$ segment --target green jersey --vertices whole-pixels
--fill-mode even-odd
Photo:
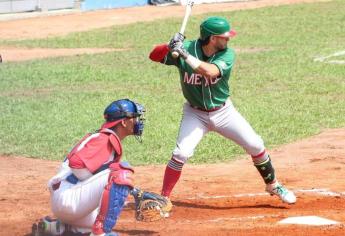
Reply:
[[[235,54],[233,50],[229,48],[218,52],[210,57],[205,56],[202,50],[200,42],[198,40],[190,41],[184,40],[184,47],[188,52],[191,55],[202,61],[216,65],[220,72],[220,76],[216,78],[206,79],[201,74],[197,74],[182,58],[174,59],[169,52],[162,63],[169,65],[174,65],[178,67],[180,75],[180,81],[184,97],[193,106],[208,110],[209,110],[222,105],[226,101],[230,94],[229,84],[229,80],[235,57]]]

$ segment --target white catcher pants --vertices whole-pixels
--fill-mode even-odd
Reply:
[[[77,184],[72,184],[65,180],[62,180],[59,188],[55,191],[50,187],[51,197],[51,207],[53,212],[55,216],[63,222],[69,224],[73,226],[91,229],[94,222],[98,213],[102,195],[105,187],[108,183],[108,177],[110,172],[109,168],[100,172],[86,180],[78,182]]]
[[[173,151],[174,158],[184,163],[194,154],[194,150],[201,140],[208,132],[212,131],[216,132],[240,145],[249,155],[256,156],[265,150],[264,143],[262,139],[253,129],[250,125],[235,108],[230,100],[228,99],[222,108],[213,112],[205,112],[191,107],[189,103],[185,103],[183,109],[183,115],[175,148]]]

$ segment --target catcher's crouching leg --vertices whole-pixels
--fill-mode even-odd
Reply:
[[[113,163],[110,167],[111,171],[109,175],[108,182],[103,192],[99,213],[92,228],[92,235],[103,235],[110,232],[115,225],[118,218],[123,208],[126,199],[130,191],[134,185],[133,180],[133,176],[134,170],[130,167],[128,163],[122,162],[120,163]]]

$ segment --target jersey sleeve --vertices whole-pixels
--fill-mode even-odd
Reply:
[[[150,53],[149,58],[153,61],[158,62],[162,62],[162,61],[168,53],[169,52],[169,48],[167,44],[159,44],[161,45],[156,45],[152,51]]]
[[[216,65],[218,68],[222,76],[226,74],[230,73],[234,63],[235,59],[235,54],[233,50],[228,48],[229,49],[227,49],[216,54],[215,58],[211,63]]]

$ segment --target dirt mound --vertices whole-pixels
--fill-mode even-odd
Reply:
[[[343,235],[345,231],[345,185],[343,179],[345,171],[345,129],[336,129],[325,131],[318,135],[274,149],[270,151],[280,181],[296,192],[299,201],[294,205],[287,205],[282,203],[276,198],[265,193],[262,181],[252,164],[250,158],[245,158],[226,164],[186,165],[180,181],[175,189],[172,197],[174,208],[171,217],[162,221],[150,223],[141,223],[134,220],[133,204],[129,204],[122,214],[115,229],[122,235],[276,235]],[[49,193],[45,186],[49,178],[54,174],[57,169],[59,162],[16,157],[0,157],[0,202],[1,206],[0,221],[0,235],[28,235],[31,231],[31,225],[34,220],[46,215],[51,214],[49,206]],[[159,192],[165,166],[136,167],[136,181],[137,185],[149,190]],[[278,224],[280,220],[296,216],[317,216],[340,222],[332,226],[299,226]]]

